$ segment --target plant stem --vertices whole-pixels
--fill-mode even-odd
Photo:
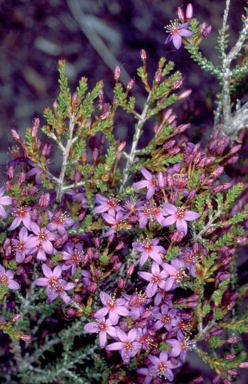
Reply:
[[[123,172],[123,178],[122,185],[120,189],[121,190],[122,190],[129,177],[129,171],[131,167],[134,163],[137,150],[138,143],[142,133],[142,129],[144,124],[147,119],[147,111],[149,107],[149,103],[151,96],[151,91],[148,95],[147,99],[142,112],[139,116],[139,118],[138,122],[135,126],[135,131],[134,138],[132,144],[131,150],[128,156],[126,153],[127,160],[125,168]]]

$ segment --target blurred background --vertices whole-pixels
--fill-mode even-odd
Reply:
[[[137,67],[141,65],[140,50],[145,48],[148,58],[148,72],[152,75],[156,69],[159,58],[163,56],[175,62],[175,68],[181,71],[184,79],[182,90],[193,89],[189,100],[185,100],[175,105],[179,124],[191,121],[193,140],[200,131],[204,136],[212,125],[215,96],[218,91],[218,85],[214,77],[201,71],[190,59],[188,53],[183,47],[177,51],[172,44],[163,45],[167,35],[164,28],[171,20],[177,17],[177,7],[182,6],[185,11],[187,3],[180,0],[42,0],[36,1],[26,0],[0,0],[0,135],[0,164],[10,159],[7,149],[16,143],[9,132],[13,127],[21,136],[26,128],[32,126],[33,117],[39,117],[44,125],[43,109],[51,106],[59,91],[57,66],[59,58],[67,61],[67,72],[72,92],[75,90],[81,75],[89,78],[89,88],[93,87],[96,82],[103,79],[105,84],[105,93],[107,101],[111,101],[114,81],[113,72],[116,65],[120,65],[122,69],[121,79],[124,85],[132,78],[137,79]],[[218,52],[214,49],[219,29],[222,25],[222,18],[226,0],[196,0],[192,2],[194,15],[198,20],[213,25],[212,34],[201,44],[201,49],[209,60],[218,63]],[[230,33],[230,48],[237,39],[241,26],[242,9],[247,3],[243,0],[233,0],[229,17]],[[209,373],[209,369],[192,353],[190,367],[186,364],[184,374],[192,369],[201,369]],[[140,100],[144,100],[145,92],[138,81],[131,92]],[[245,80],[236,95],[242,102],[246,101],[245,96],[248,86]],[[119,131],[124,139],[129,129],[128,124],[120,123]],[[239,383],[247,383],[245,376],[240,379]]]

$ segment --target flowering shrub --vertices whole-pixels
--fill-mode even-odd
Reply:
[[[228,0],[218,44],[222,63],[216,67],[200,54],[199,43],[210,34],[212,27],[193,18],[193,6],[189,4],[184,15],[182,8],[178,8],[178,19],[166,27],[169,34],[165,42],[179,49],[183,43],[197,63],[217,76],[221,89],[216,110],[214,128],[208,143],[204,147],[187,139],[190,124],[178,124],[172,105],[190,94],[190,90],[182,91],[182,74],[174,70],[174,64],[161,57],[153,80],[148,77],[146,52],[141,50],[142,65],[137,71],[147,93],[142,112],[138,110],[131,92],[134,83],[131,79],[126,88],[120,82],[120,67],[114,70],[115,85],[112,103],[105,101],[102,80],[89,92],[86,78],[81,78],[77,90],[71,95],[68,85],[65,62],[59,61],[60,93],[52,108],[43,112],[47,122],[41,129],[39,118],[34,119],[33,127],[27,129],[23,140],[14,129],[11,134],[20,146],[13,148],[14,159],[7,164],[7,179],[0,192],[1,239],[0,292],[2,314],[0,327],[11,342],[8,360],[2,370],[2,381],[14,383],[179,383],[187,361],[197,354],[211,369],[212,383],[232,383],[241,368],[247,367],[240,334],[248,332],[247,312],[243,304],[248,289],[240,283],[237,270],[239,250],[247,244],[246,181],[228,175],[226,170],[238,162],[246,123],[246,105],[232,113],[230,99],[231,93],[248,69],[247,61],[234,65],[248,36],[248,18],[243,16],[243,28],[237,42],[227,55],[226,50],[228,5]],[[135,131],[130,148],[113,134],[119,108],[133,117]],[[193,369],[191,376],[184,375],[184,383],[204,383],[204,375]],[[57,175],[52,162],[52,140],[60,153],[60,168]],[[145,145],[141,145],[141,136],[153,126],[153,138]],[[39,136],[40,128],[47,138],[44,142]]]

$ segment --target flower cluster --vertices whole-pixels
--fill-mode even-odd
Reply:
[[[247,331],[247,317],[239,313],[241,302],[248,291],[238,279],[237,267],[238,249],[247,243],[247,189],[241,172],[238,180],[235,168],[245,135],[242,131],[235,139],[223,135],[222,126],[217,127],[205,147],[192,141],[187,134],[190,124],[178,124],[171,104],[188,96],[190,91],[177,93],[182,84],[182,74],[172,72],[174,65],[161,58],[152,83],[148,80],[146,69],[147,53],[141,50],[142,65],[138,74],[148,94],[142,113],[137,112],[130,92],[134,84],[132,79],[124,90],[120,82],[121,68],[117,67],[114,72],[115,84],[113,102],[105,102],[103,83],[99,82],[91,92],[87,92],[87,78],[82,78],[75,94],[69,93],[64,62],[60,62],[60,94],[53,104],[53,111],[47,108],[44,113],[48,123],[41,130],[57,144],[63,158],[59,175],[54,175],[50,161],[52,147],[38,138],[40,122],[36,117],[32,128],[27,128],[24,141],[14,129],[10,132],[21,148],[13,150],[14,160],[7,164],[7,179],[0,191],[0,204],[2,252],[0,268],[0,296],[2,312],[0,328],[13,339],[12,349],[16,364],[10,363],[9,370],[24,382],[28,382],[27,375],[31,372],[37,383],[70,380],[82,382],[163,384],[177,382],[191,349],[215,370],[216,375],[211,382],[230,384],[229,378],[238,375],[238,368],[245,368],[239,334]],[[165,43],[172,41],[177,50],[184,42],[192,51],[212,29],[193,18],[193,7],[189,4],[184,15],[182,7],[178,9],[178,19],[167,28],[170,34]],[[118,107],[130,114],[137,123],[130,153],[123,152],[127,144],[115,138],[114,124]],[[52,365],[37,360],[57,344],[60,363]],[[152,121],[153,137],[143,149],[140,139],[148,121]],[[191,382],[200,383],[205,379],[194,371]],[[31,348],[18,343],[18,339],[33,343]],[[93,340],[95,333],[99,335],[99,345]],[[22,347],[25,364],[20,359]],[[81,354],[86,360],[81,363]]]

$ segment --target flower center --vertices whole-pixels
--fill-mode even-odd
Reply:
[[[167,367],[167,364],[165,363],[160,363],[158,367],[159,371],[163,372]]]
[[[127,341],[122,344],[124,344],[124,348],[129,351],[133,349],[133,347],[132,343],[133,342]]]
[[[6,276],[2,276],[0,279],[1,284],[7,284],[8,282],[8,280]]]
[[[58,282],[57,278],[51,278],[49,281],[49,285],[53,287],[55,287],[58,283]]]
[[[102,331],[106,331],[107,327],[105,323],[101,323],[100,325],[99,323],[99,330]]]
[[[186,209],[183,207],[181,207],[177,209],[177,213],[176,214],[178,219],[183,219],[184,218],[184,214]]]

